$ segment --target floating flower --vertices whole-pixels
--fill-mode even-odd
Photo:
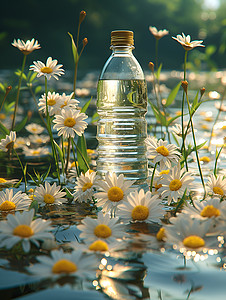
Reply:
[[[64,92],[61,96],[60,94],[61,104],[61,109],[64,108],[68,107],[72,108],[76,108],[80,102],[77,100],[71,97],[75,96],[74,95],[73,91],[70,95],[66,95]]]
[[[32,156],[30,157],[35,156],[35,157],[39,156],[37,157],[42,156],[49,155],[50,153],[48,149],[49,148],[43,147],[39,147],[35,149],[31,148],[29,148],[25,146],[23,149],[23,152],[25,156]]]
[[[99,176],[96,175],[96,172],[90,172],[90,170],[88,170],[85,174],[81,173],[81,174],[78,178],[77,176],[77,181],[75,187],[74,200],[80,202],[86,202],[87,200],[91,200],[94,193],[94,188],[98,186]]]
[[[59,94],[59,93],[52,92],[54,93],[48,92],[47,96],[47,100],[48,110],[50,116],[57,114],[59,114],[61,110],[61,107],[62,103],[61,98]],[[39,100],[38,106],[40,107],[39,110],[44,112],[45,115],[46,113],[46,94],[44,93]]]
[[[52,121],[56,124],[52,128],[57,129],[59,137],[62,134],[64,138],[75,137],[75,133],[80,136],[84,133],[84,131],[88,124],[84,121],[82,121],[88,118],[87,114],[82,113],[81,114],[79,110],[68,108],[66,108],[61,110],[61,114],[60,115],[56,115],[54,120]]]
[[[106,242],[107,243],[115,242],[117,238],[118,239],[122,239],[125,235],[126,237],[125,231],[125,227],[121,224],[119,222],[119,218],[110,218],[109,214],[103,215],[102,211],[101,213],[100,211],[97,216],[97,220],[90,217],[86,217],[82,220],[82,224],[78,225],[77,228],[81,231],[80,238],[84,239],[87,242],[93,242],[97,240],[102,240]]]
[[[0,177],[0,190],[4,188],[12,186],[18,182],[18,179],[7,179]]]
[[[145,140],[147,146],[148,156],[151,159],[153,159],[154,164],[160,162],[160,168],[164,169],[165,168],[169,168],[171,165],[171,163],[176,163],[178,162],[180,158],[180,154],[177,147],[173,144],[168,144],[167,141],[163,141],[161,138],[158,142],[156,139],[157,138],[149,137]]]
[[[41,48],[39,43],[38,42],[38,41],[33,38],[32,40],[27,40],[25,43],[24,41],[19,39],[18,38],[17,42],[15,38],[12,44],[12,45],[20,50],[23,54],[27,55],[34,51],[34,50],[39,49]]]
[[[0,212],[6,212],[18,210],[23,210],[28,209],[30,204],[31,204],[31,200],[28,196],[28,195],[19,191],[15,194],[13,196],[13,189],[7,189],[4,191],[0,191]]]
[[[142,188],[139,192],[137,190],[128,194],[127,201],[123,203],[118,206],[117,216],[121,218],[123,222],[145,222],[150,223],[154,222],[159,223],[161,217],[163,218],[165,212],[163,209],[164,206],[161,204],[159,199],[157,195],[152,196],[151,192],[146,192],[146,194]]]
[[[180,43],[186,51],[191,50],[195,48],[196,47],[205,47],[205,45],[202,45],[203,40],[196,40],[191,42],[191,38],[190,35],[188,35],[186,36],[183,32],[181,37],[181,35],[177,35],[177,37],[171,37]]]
[[[161,182],[162,186],[159,190],[158,192],[161,193],[162,198],[167,198],[168,200],[168,204],[169,206],[172,200],[176,202],[177,202],[178,199],[182,197],[185,191],[185,189],[189,190],[192,183],[194,179],[193,179],[187,171],[186,173],[184,168],[182,169],[180,168],[180,164],[178,164],[178,165],[174,167],[170,173],[165,175]]]
[[[169,31],[165,29],[163,30],[157,30],[157,28],[155,27],[149,26],[149,29],[153,36],[158,40],[165,36],[169,34]]]
[[[35,135],[31,135],[27,138],[29,138],[30,143],[35,144],[45,144],[49,142],[50,138],[49,136],[45,135],[37,135],[33,134]]]
[[[5,152],[6,152],[13,147],[14,143],[16,140],[16,133],[15,131],[11,131],[9,135],[8,136],[7,134],[5,139],[1,139],[0,144],[0,149],[4,151]]]
[[[60,67],[64,66],[61,64],[57,65],[57,61],[58,62],[56,59],[52,60],[52,57],[48,57],[48,58],[45,65],[42,61],[33,61],[34,65],[31,65],[29,70],[31,70],[35,72],[37,72],[37,77],[39,77],[43,75],[49,80],[51,77],[52,76],[56,79],[58,80],[58,76],[62,76],[60,75],[64,74],[64,70]]]
[[[98,261],[94,255],[87,255],[82,253],[82,251],[77,250],[70,253],[64,253],[62,249],[56,250],[51,251],[50,256],[38,256],[37,259],[39,263],[35,264],[31,267],[27,268],[30,273],[36,276],[53,279],[57,279],[61,277],[68,276],[76,277],[84,279],[87,278],[95,278],[95,274],[98,267]]]
[[[28,138],[21,137],[17,137],[15,142],[14,143],[14,147],[15,149],[19,148],[23,148],[25,146],[29,144],[29,142]]]
[[[123,174],[120,174],[118,178],[115,172],[111,174],[112,173],[107,172],[105,178],[105,180],[103,180],[98,183],[100,188],[104,191],[95,194],[95,196],[98,200],[97,205],[99,207],[101,207],[102,205],[103,211],[108,211],[112,209],[117,207],[121,202],[127,199],[127,195],[131,190],[129,189],[135,181],[128,180],[126,181]]]
[[[32,243],[39,248],[39,241],[43,241],[47,238],[50,239],[54,239],[54,236],[49,232],[53,228],[49,226],[51,222],[38,218],[33,221],[32,220],[34,216],[34,209],[29,210],[31,211],[16,212],[15,215],[12,214],[8,214],[7,221],[0,221],[0,247],[5,247],[10,250],[12,247],[20,242],[22,243],[22,247],[25,253],[30,252],[30,243]]]
[[[35,189],[34,196],[35,198],[41,206],[48,204],[52,205],[53,204],[61,204],[67,202],[67,199],[63,198],[66,196],[66,192],[63,192],[59,189],[61,189],[61,187],[56,185],[56,183],[55,183],[51,186],[46,180],[45,182],[45,186],[41,185],[40,185]]]
[[[33,134],[41,134],[44,130],[45,128],[40,125],[35,123],[33,123],[26,125],[25,128],[27,131]]]
[[[211,174],[208,178],[208,182],[206,184],[207,190],[212,193],[216,196],[223,197],[226,195],[226,177],[223,176],[225,175],[219,175],[215,177],[215,175]]]

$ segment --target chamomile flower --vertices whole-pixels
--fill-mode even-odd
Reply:
[[[161,227],[158,231],[156,235],[144,234],[139,234],[136,238],[136,242],[139,243],[144,247],[144,242],[145,244],[145,248],[153,249],[158,250],[164,247],[166,240],[165,228],[163,227]]]
[[[18,192],[14,194],[14,193],[13,189],[7,189],[4,191],[0,191],[0,212],[6,212],[18,210],[23,210],[28,209],[30,204],[31,204],[31,200],[28,196],[28,195],[19,191]]]
[[[59,114],[61,110],[61,107],[62,103],[61,98],[59,94],[59,93],[52,92],[54,93],[48,92],[47,96],[47,100],[48,110],[50,116],[57,114]],[[44,112],[45,115],[46,113],[46,94],[44,93],[39,100],[38,107],[39,105],[39,110]]]
[[[7,134],[5,139],[1,139],[0,144],[0,149],[4,151],[5,152],[6,152],[13,147],[14,143],[16,140],[16,133],[15,131],[11,131],[9,135],[8,136]]]
[[[34,65],[31,65],[29,70],[31,70],[37,73],[37,77],[39,77],[43,75],[49,80],[51,77],[52,76],[56,79],[58,80],[58,76],[62,76],[60,75],[64,74],[64,70],[60,67],[64,66],[61,64],[57,65],[58,62],[55,58],[53,61],[52,57],[48,57],[48,58],[45,65],[42,61],[33,61]]]
[[[158,195],[151,196],[153,195],[149,191],[145,193],[143,189],[138,192],[137,190],[128,194],[127,201],[123,203],[118,206],[117,215],[122,221],[126,223],[131,222],[145,222],[150,223],[155,222],[159,224],[161,216],[163,219],[164,213],[163,206],[160,202]]]
[[[72,98],[74,94],[73,91],[70,95],[66,95],[64,92],[61,96],[60,94],[61,105],[61,109],[64,108],[68,107],[72,108],[76,108],[80,102],[77,100],[73,98]]]
[[[157,28],[152,26],[149,26],[149,29],[153,36],[158,40],[165,36],[169,34],[169,31],[165,29],[163,30],[157,30]]]
[[[182,137],[182,128],[181,124],[177,123],[174,125],[176,126],[172,126],[171,131],[173,133],[180,137]],[[184,128],[184,133],[187,131],[187,134],[191,133],[192,130],[190,126],[188,129],[188,131],[187,129],[187,125],[185,125]]]
[[[61,187],[56,185],[56,183],[53,183],[53,185],[50,185],[46,180],[45,182],[45,186],[41,185],[36,188],[34,194],[35,199],[36,199],[41,206],[48,204],[52,205],[53,204],[61,204],[67,202],[67,199],[63,197],[67,196],[66,195],[66,192],[63,192],[59,189],[61,189]]]
[[[46,135],[39,135],[33,134],[35,135],[29,135],[28,140],[29,138],[30,143],[34,144],[38,144],[39,145],[48,143],[50,139],[50,137]]]
[[[51,154],[50,153],[47,147],[40,147],[33,149],[34,148],[29,148],[25,146],[23,149],[23,152],[25,156],[34,157],[38,157],[43,156]]]
[[[112,173],[107,172],[105,178],[105,180],[103,180],[98,183],[100,188],[102,191],[95,194],[95,197],[98,199],[97,206],[103,208],[103,211],[108,211],[112,209],[117,207],[122,201],[126,200],[129,192],[131,191],[130,188],[135,181],[130,181],[128,180],[126,181],[123,174],[120,174],[118,178],[115,172],[111,174]]]
[[[102,212],[98,212],[97,219],[94,219],[90,217],[86,217],[82,220],[82,224],[78,225],[77,227],[80,231],[81,229],[80,238],[85,240],[87,242],[93,242],[97,240],[102,240],[106,242],[106,243],[110,243],[116,241],[116,239],[121,239],[126,235],[125,231],[125,227],[121,224],[119,222],[119,218],[110,218],[109,214],[105,214],[105,216]]]
[[[56,124],[52,128],[57,129],[58,133],[59,136],[63,135],[64,138],[68,138],[70,137],[74,138],[76,134],[80,136],[84,133],[84,131],[88,125],[84,120],[88,118],[89,117],[85,114],[80,112],[79,110],[70,108],[66,108],[61,110],[61,114],[60,115],[56,115],[54,120],[52,121]]]
[[[153,159],[154,164],[158,162],[160,162],[160,168],[164,169],[171,166],[171,163],[177,163],[179,160],[181,155],[180,154],[177,147],[173,144],[168,144],[168,142],[161,139],[158,141],[156,141],[156,138],[148,137],[145,141],[147,146],[148,156],[148,158]]]
[[[25,128],[27,131],[33,134],[41,134],[44,130],[45,128],[40,125],[35,123],[33,123],[26,125]]]
[[[208,178],[208,182],[206,184],[207,190],[211,193],[215,195],[215,196],[224,197],[226,196],[226,177],[223,176],[225,175],[218,175],[216,178],[215,175],[211,174]]]
[[[204,41],[200,40],[191,41],[191,39],[190,35],[188,35],[186,36],[183,32],[182,35],[177,35],[177,37],[171,37],[180,43],[183,47],[184,49],[188,51],[200,46],[200,47],[204,47],[206,46],[202,44],[203,42]]]
[[[189,190],[192,183],[194,179],[193,179],[187,171],[186,173],[184,168],[182,169],[180,168],[180,164],[176,165],[178,166],[173,167],[171,172],[169,174],[165,174],[163,179],[161,181],[162,187],[157,191],[161,194],[162,198],[167,198],[168,200],[168,204],[169,206],[172,200],[176,202],[177,202],[178,199],[182,197],[185,191],[185,189]]]
[[[167,174],[169,174],[170,170],[171,169],[166,168],[162,169],[160,167],[160,170],[157,170],[156,168],[154,175],[153,183],[152,188],[152,193],[154,194],[158,194],[158,190],[159,190],[161,186],[162,188],[161,180],[162,180],[164,175]],[[147,178],[147,182],[150,186],[151,184],[151,182],[152,172],[149,176],[148,180]]]
[[[37,259],[39,263],[35,264],[31,267],[27,268],[30,273],[36,276],[44,278],[57,279],[61,277],[69,276],[76,277],[83,279],[93,277],[91,278],[95,278],[95,274],[98,267],[98,261],[94,255],[87,255],[78,250],[70,253],[64,253],[62,249],[56,250],[51,251],[50,256],[38,256]]]
[[[31,211],[15,212],[15,215],[9,213],[6,221],[0,221],[0,247],[7,247],[5,248],[10,249],[15,245],[21,242],[23,249],[26,253],[30,251],[30,243],[32,243],[37,247],[39,247],[39,241],[43,241],[47,238],[50,239],[54,239],[54,236],[49,232],[53,228],[49,226],[51,222],[38,218],[32,221],[34,214],[34,209],[29,210]]]
[[[74,200],[80,202],[86,202],[89,200],[91,200],[94,193],[95,186],[96,187],[97,187],[99,179],[100,179],[99,176],[96,175],[96,172],[90,172],[90,170],[88,170],[85,174],[81,173],[81,174],[77,179],[75,187]]]
[[[39,43],[38,42],[38,41],[33,38],[32,40],[27,40],[25,43],[23,40],[17,39],[17,42],[15,38],[12,44],[12,45],[20,50],[23,54],[27,55],[34,51],[34,50],[39,49],[41,48]]]
[[[12,186],[18,182],[18,179],[7,179],[0,177],[0,190],[4,188]]]
[[[29,139],[27,138],[21,137],[17,137],[15,142],[14,143],[14,147],[15,149],[19,148],[23,148],[24,146],[29,145]]]

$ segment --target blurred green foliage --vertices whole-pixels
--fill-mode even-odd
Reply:
[[[36,1],[25,0],[21,1],[13,0],[8,0],[1,3],[0,20],[0,37],[1,59],[0,68],[16,68],[20,63],[19,54],[17,49],[10,45],[14,38],[19,38],[25,40],[33,38],[38,39],[42,48],[30,55],[28,59],[30,64],[34,60],[41,60],[45,61],[48,56],[52,56],[69,69],[73,69],[73,57],[70,38],[68,32],[72,33],[75,38],[80,10],[85,10],[87,15],[81,27],[81,41],[85,36],[89,39],[80,62],[80,70],[95,69],[101,69],[109,55],[110,31],[120,29],[129,29],[134,31],[136,48],[134,52],[144,69],[148,68],[148,61],[154,61],[155,41],[148,28],[151,24],[159,29],[168,29],[171,33],[162,39],[159,46],[159,59],[163,64],[163,68],[177,69],[182,67],[183,55],[183,48],[170,37],[181,33],[190,34],[193,40],[204,39],[204,44],[215,48],[207,48],[194,53],[196,63],[190,68],[197,69],[204,65],[208,68],[226,68],[226,59],[223,59],[226,51],[226,0],[221,0],[220,8],[215,11],[203,10],[203,0],[116,0],[112,1],[106,0],[66,0],[62,1],[52,0],[46,1],[42,0]]]

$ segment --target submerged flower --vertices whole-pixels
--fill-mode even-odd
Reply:
[[[26,124],[25,128],[27,131],[33,134],[41,134],[43,132],[45,128],[40,125],[36,123],[31,123],[27,125]]]
[[[42,61],[33,61],[34,65],[31,65],[29,70],[31,70],[37,73],[37,77],[39,77],[43,75],[49,80],[51,77],[52,76],[56,79],[58,80],[58,76],[62,76],[60,75],[64,74],[64,70],[60,67],[64,66],[61,64],[57,65],[57,61],[58,62],[56,59],[52,60],[52,57],[48,57],[48,58],[45,65]]]
[[[123,203],[118,206],[117,216],[121,218],[122,218],[123,221],[128,222],[130,221],[135,222],[149,222],[147,223],[156,222],[160,222],[160,218],[164,216],[165,211],[163,209],[164,206],[161,204],[159,199],[157,195],[152,196],[151,192],[146,192],[146,194],[142,188],[139,192],[137,190],[133,192],[130,193],[127,198],[127,201]]]
[[[46,180],[45,185],[46,186],[41,185],[36,188],[34,194],[35,199],[36,199],[41,206],[48,204],[61,204],[67,202],[67,199],[63,198],[66,196],[66,192],[63,192],[59,189],[61,189],[61,186],[56,186],[56,183],[55,183],[51,186]]]
[[[163,179],[161,181],[162,186],[159,190],[159,193],[161,193],[162,198],[167,198],[168,200],[168,205],[170,204],[173,199],[176,203],[178,199],[182,197],[186,189],[189,190],[192,183],[194,179],[193,179],[187,171],[186,173],[184,168],[182,169],[180,168],[180,164],[176,165],[169,174],[165,174]]]
[[[37,43],[39,42],[33,38],[32,40],[27,40],[25,43],[24,41],[19,39],[18,38],[17,42],[15,38],[12,44],[13,46],[18,48],[23,54],[27,55],[34,51],[34,50],[42,48],[39,46],[41,45]]]
[[[9,135],[8,136],[7,134],[5,139],[1,139],[0,144],[0,149],[4,151],[5,152],[6,152],[13,147],[14,143],[16,140],[16,133],[15,131],[11,131]]]
[[[49,142],[50,138],[49,136],[45,135],[37,135],[33,134],[35,135],[30,135],[28,138],[31,144],[36,144],[40,145],[41,144],[45,144]]]
[[[226,196],[226,177],[223,176],[225,175],[218,175],[216,178],[215,175],[211,174],[208,178],[208,182],[207,182],[206,186],[209,192],[213,193],[216,196],[222,197]]]
[[[95,278],[95,272],[98,267],[98,261],[94,255],[87,255],[82,253],[82,251],[77,250],[70,253],[64,253],[62,249],[56,250],[51,251],[51,256],[38,256],[37,259],[39,263],[35,264],[31,267],[27,268],[29,272],[36,276],[53,279],[57,279],[61,277],[67,276],[71,276],[80,278],[84,279],[85,278],[91,278],[89,277]]]
[[[75,133],[80,136],[84,133],[84,131],[88,124],[85,121],[83,121],[89,117],[85,114],[80,112],[79,110],[70,108],[66,108],[61,110],[61,114],[60,115],[56,115],[54,120],[52,121],[56,124],[52,128],[57,129],[59,137],[61,135],[66,138],[72,137],[73,138],[75,137]]]
[[[62,101],[61,100],[59,93],[52,92],[54,93],[48,92],[47,97],[47,102],[49,115],[51,116],[55,114],[59,114],[61,110]],[[44,93],[39,100],[38,106],[41,108],[39,108],[40,112],[42,109],[45,115],[46,113],[46,94]]]
[[[15,215],[11,214],[8,214],[7,221],[0,221],[0,247],[7,247],[5,248],[10,249],[21,241],[23,249],[26,253],[30,251],[30,243],[32,243],[39,248],[39,241],[43,241],[47,238],[50,239],[54,239],[54,236],[49,232],[53,228],[49,226],[51,222],[38,218],[33,221],[34,213],[34,208],[29,211],[25,211],[21,213],[16,211]]]
[[[23,154],[26,156],[42,156],[49,155],[50,153],[48,148],[46,147],[39,147],[35,149],[31,148],[29,148],[25,146],[23,149]]]
[[[188,51],[189,50],[195,49],[194,48],[199,46],[201,47],[205,47],[205,45],[202,45],[203,40],[199,40],[191,41],[191,39],[190,35],[188,35],[186,36],[183,32],[182,35],[177,35],[177,37],[171,37],[180,43],[183,47],[184,49]]]
[[[165,36],[169,34],[169,31],[165,29],[163,30],[157,30],[157,28],[155,27],[149,26],[149,29],[153,36],[158,40]]]
[[[30,204],[31,204],[31,200],[26,194],[19,191],[13,195],[13,189],[7,189],[4,191],[0,191],[0,212],[6,212],[18,210],[23,210],[28,209]]]
[[[103,213],[99,212],[96,220],[90,217],[86,217],[82,220],[82,224],[78,225],[77,228],[82,231],[81,232],[80,237],[81,238],[88,242],[92,242],[98,240],[102,240],[108,243],[110,243],[116,241],[116,239],[121,239],[126,235],[125,232],[125,226],[119,223],[119,218],[110,218],[109,214],[103,215]]]
[[[127,195],[131,190],[129,189],[135,181],[127,180],[125,180],[124,175],[120,174],[118,178],[115,172],[111,174],[112,173],[107,172],[105,178],[106,179],[99,182],[99,186],[102,190],[102,192],[98,192],[95,196],[98,200],[97,205],[99,207],[101,207],[102,205],[103,211],[108,211],[116,207],[123,201],[127,199]]]

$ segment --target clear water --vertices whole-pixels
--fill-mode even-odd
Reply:
[[[145,119],[145,115],[147,111],[147,93],[146,82],[143,80],[99,80],[98,84],[97,111],[100,118],[97,125],[97,139],[99,143],[98,148],[97,171],[101,176],[105,175],[107,171],[114,172],[118,175],[123,174],[129,180],[136,180],[135,185],[145,188],[146,184],[146,180],[148,172],[147,163],[145,140],[147,136],[147,124]]]

